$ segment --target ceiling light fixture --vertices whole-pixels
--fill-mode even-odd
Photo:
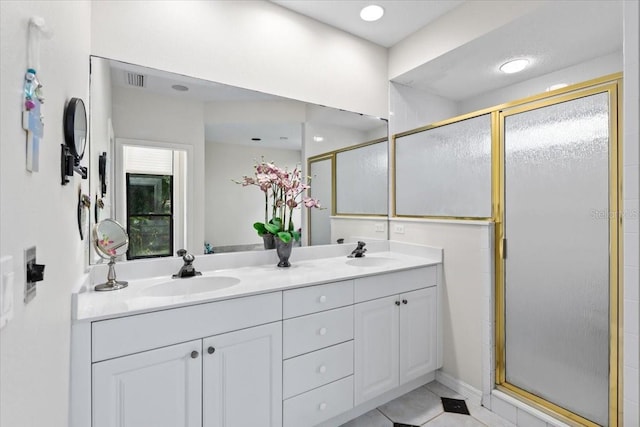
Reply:
[[[363,8],[360,13],[361,19],[368,22],[378,21],[384,14],[384,9],[378,5],[373,4]]]
[[[325,139],[321,136],[314,136],[313,139],[316,142],[321,142]]]
[[[529,59],[516,59],[507,62],[501,65],[499,69],[503,72],[508,74],[515,73],[519,72],[525,69],[529,64]]]

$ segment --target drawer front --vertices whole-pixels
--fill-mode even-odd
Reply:
[[[301,354],[306,353],[353,339],[353,306],[346,307],[322,312],[283,321],[283,358],[287,359]]]
[[[354,289],[355,301],[356,303],[423,288],[437,285],[437,266],[431,266],[429,267],[419,268],[355,279]]]
[[[283,364],[283,397],[286,399],[332,382],[353,374],[353,341],[350,341],[286,360]]]
[[[353,375],[284,401],[283,406],[283,427],[293,427],[314,426],[339,414],[347,411],[353,408]]]
[[[313,313],[353,304],[354,300],[353,293],[353,280],[345,281],[290,290],[283,292],[283,315],[284,319]]]
[[[282,306],[281,291],[266,294],[227,300],[137,315],[92,323],[92,361],[94,362],[201,338],[281,320]]]

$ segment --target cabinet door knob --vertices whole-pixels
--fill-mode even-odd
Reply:
[[[325,367],[327,366],[323,365],[319,367],[318,371],[323,374],[326,373],[327,368]]]
[[[319,297],[319,302],[321,303],[325,303],[327,301],[327,297],[324,295],[323,295]]]
[[[328,330],[324,327],[323,327],[319,329],[319,335],[323,336],[326,335],[327,331]]]
[[[213,346],[209,346],[211,347],[208,347],[207,352],[208,350],[208,354],[213,354],[215,352],[215,348]]]
[[[322,402],[319,406],[319,410],[323,411],[327,408],[327,404],[324,402]]]
[[[408,305],[408,302],[405,298],[404,300],[403,298],[402,303],[406,305],[407,303]]]
[[[395,305],[400,306],[400,301],[395,301]]]
[[[191,354],[191,358],[195,359],[198,358],[199,354],[199,352],[197,351],[192,351]]]

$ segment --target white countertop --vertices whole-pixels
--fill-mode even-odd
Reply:
[[[348,258],[343,255],[331,257],[293,261],[290,268],[278,268],[274,263],[204,271],[202,277],[222,276],[236,278],[238,283],[228,287],[208,292],[187,294],[175,296],[148,296],[149,289],[154,286],[172,281],[168,275],[130,280],[128,287],[117,291],[95,292],[92,285],[88,291],[73,294],[73,316],[75,322],[93,321],[215,301],[283,290],[293,288],[351,279],[377,274],[434,265],[442,262],[441,249],[422,247],[428,250],[410,250],[418,245],[396,245],[393,251],[368,252],[364,258]],[[180,286],[183,281],[198,280],[190,278],[174,279],[170,286]],[[194,264],[198,270],[198,260]]]

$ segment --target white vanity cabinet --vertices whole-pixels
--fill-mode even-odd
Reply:
[[[434,267],[356,279],[355,285],[356,303],[354,308],[355,324],[355,364],[354,368],[355,392],[355,406],[364,402],[439,368],[437,358],[437,304],[436,271]]]
[[[349,280],[297,289],[283,292],[283,357],[283,427],[313,426],[353,408],[353,280]]]
[[[202,383],[201,341],[198,340],[113,359],[94,364],[93,369],[93,427],[130,427],[147,425],[157,427],[201,427]]]
[[[314,426],[335,427],[432,380],[442,364],[438,314],[438,285],[440,266],[396,258],[404,267],[389,271],[370,270],[368,265],[344,267],[344,258],[339,258],[331,274],[313,276],[313,284],[300,279],[272,286],[265,294],[250,287],[254,279],[250,274],[244,285],[254,294],[238,293],[216,301],[194,299],[183,305],[155,305],[149,300],[136,300],[136,293],[123,302],[131,307],[144,307],[137,312],[122,310],[77,320],[72,326],[71,427],[310,427]]]
[[[255,425],[277,427],[282,426],[282,351],[281,292],[267,294],[162,311],[98,322],[92,325],[93,362],[92,369],[92,427],[98,427],[230,427]],[[170,341],[183,343],[166,345]],[[147,351],[148,346],[158,346]],[[171,325],[168,330],[161,327]],[[195,335],[201,339],[191,339]]]

